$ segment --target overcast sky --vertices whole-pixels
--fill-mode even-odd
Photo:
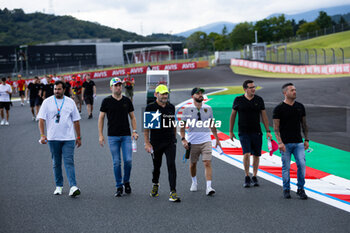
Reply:
[[[134,32],[138,34],[147,35],[154,33],[168,33],[173,34],[181,32],[211,23],[222,21],[237,23],[245,21],[253,21],[262,19],[274,13],[278,13],[293,14],[320,8],[350,4],[350,0],[172,0],[148,0],[144,1],[138,0],[59,0],[0,0],[0,9],[6,8],[10,9],[21,8],[27,13],[39,12],[52,13],[56,15],[70,15],[79,19],[98,23],[115,28],[120,28],[127,31]]]

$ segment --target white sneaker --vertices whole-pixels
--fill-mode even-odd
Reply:
[[[198,187],[198,184],[193,182],[192,183],[190,189],[191,192],[194,192],[198,190],[197,185]]]
[[[5,124],[5,120],[4,118],[1,122],[1,125],[4,125]]]
[[[57,186],[53,194],[56,195],[62,195],[62,193],[63,187],[61,187]]]
[[[72,186],[70,189],[69,196],[74,197],[80,195],[80,193],[81,193],[79,188],[75,186]]]
[[[9,123],[8,120],[7,122],[6,120],[5,125],[7,125],[8,127]]]
[[[213,196],[211,195],[215,194],[215,190],[211,187],[207,187],[206,191],[206,195],[209,196]]]

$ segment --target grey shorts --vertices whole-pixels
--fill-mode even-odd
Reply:
[[[125,96],[129,98],[133,97],[134,93],[134,89],[133,88],[131,89],[125,89]]]
[[[195,163],[199,160],[199,156],[202,155],[202,161],[207,161],[207,160],[211,161],[212,159],[212,144],[210,140],[209,142],[207,142],[199,144],[191,144],[191,148],[190,157],[191,163]]]
[[[74,100],[76,104],[76,105],[81,104],[82,104],[82,95],[80,94],[78,94],[74,96]]]

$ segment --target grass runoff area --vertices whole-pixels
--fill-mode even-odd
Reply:
[[[343,162],[350,160],[350,152],[345,151],[329,146],[322,144],[316,142],[310,141],[310,148],[314,149],[311,153],[306,153],[306,166],[323,171],[343,178],[350,179],[350,171],[347,163]],[[228,89],[225,91],[216,93],[212,95],[208,95],[209,101],[206,103],[213,108],[214,118],[217,120],[221,120],[222,124],[218,130],[228,135],[229,135],[229,130],[230,118],[232,107],[233,102],[236,97],[243,94],[243,88],[240,86],[232,86],[228,87],[224,87]],[[268,151],[266,136],[263,124],[261,122],[261,127],[263,130],[263,145],[262,150]],[[234,130],[236,137],[238,137],[238,119],[236,119]],[[279,152],[275,152],[275,155],[281,156]],[[274,140],[276,140],[274,133],[272,133]],[[273,127],[270,127],[271,133],[273,131]],[[292,160],[295,161],[293,156]]]
[[[312,65],[317,63],[322,65],[327,64],[333,64],[333,53],[332,49],[334,49],[336,63],[340,64],[343,62],[342,57],[342,53],[340,48],[342,48],[344,52],[345,63],[350,63],[350,31],[346,31],[318,37],[302,41],[292,42],[287,44],[287,51],[285,51],[285,47],[280,45],[278,48],[278,53],[275,49],[267,50],[266,56],[268,61],[279,63],[283,63],[285,62],[284,58],[286,53],[287,62],[294,63],[294,64],[305,63]],[[269,48],[274,47],[274,44],[266,46]],[[307,55],[306,48],[308,51],[308,57]],[[301,53],[299,55],[298,48]],[[326,62],[324,56],[326,54]],[[291,49],[293,49],[293,55],[291,50]]]
[[[268,78],[301,78],[299,79],[308,78],[306,79],[313,78],[329,78],[346,77],[350,77],[350,74],[346,74],[328,75],[303,75],[295,74],[277,73],[269,72],[260,70],[247,68],[243,67],[239,67],[233,66],[235,67],[231,67],[232,71],[236,74],[243,75],[259,77]]]
[[[288,43],[288,48],[301,48],[299,49],[305,48],[309,49],[310,48],[321,48],[319,49],[326,48],[341,48],[350,47],[350,31],[344,31],[346,32],[341,32],[323,36],[318,37],[298,42]]]

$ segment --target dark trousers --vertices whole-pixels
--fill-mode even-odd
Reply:
[[[170,191],[176,191],[176,167],[175,163],[176,151],[176,143],[172,142],[168,142],[166,143],[152,144],[153,150],[154,150],[153,165],[153,167],[154,165],[152,182],[155,183],[159,183],[160,170],[162,163],[162,157],[164,153],[166,156],[168,172],[168,176],[170,188]]]

